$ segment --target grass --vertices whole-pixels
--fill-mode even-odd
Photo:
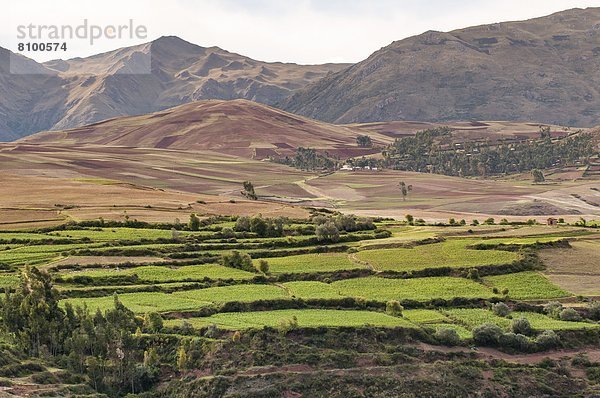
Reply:
[[[289,310],[283,310],[237,313],[222,313],[204,318],[193,318],[185,320],[195,327],[199,328],[214,324],[223,329],[239,330],[243,329],[269,327],[276,327],[283,321],[292,320],[295,316],[299,327],[360,327],[367,326],[415,328],[413,324],[404,319],[387,315],[382,313],[366,311],[315,309]],[[165,326],[179,326],[183,324],[183,320],[169,320],[165,322]]]
[[[376,277],[367,277],[336,281],[332,285],[342,295],[354,297],[361,297],[365,299],[382,301],[407,299],[421,301],[428,301],[434,299],[450,299],[458,297],[469,298],[490,298],[494,296],[490,289],[474,281],[462,278],[448,277],[415,278],[409,279],[388,279]]]
[[[274,274],[293,273],[305,273],[328,272],[360,268],[364,267],[349,260],[347,254],[339,253],[326,253],[322,254],[313,254],[297,255],[285,257],[277,257],[267,259],[270,272]]]
[[[563,239],[563,237],[541,237],[514,237],[498,238],[484,239],[472,242],[472,244],[480,244],[495,245],[499,244],[512,245],[532,245],[536,243],[541,243],[554,242]]]
[[[254,278],[257,274],[215,264],[207,264],[203,265],[195,265],[172,268],[164,266],[144,266],[132,268],[92,269],[61,274],[65,277],[83,276],[95,278],[125,275],[137,275],[140,281],[154,282],[158,283],[172,281],[200,280],[207,278],[214,280],[226,279],[244,280]]]
[[[517,273],[493,276],[484,278],[485,283],[501,291],[505,289],[509,290],[508,294],[510,298],[519,300],[538,299],[549,299],[569,296],[572,295],[553,284],[544,276],[539,273],[531,271]]]
[[[289,291],[290,296],[305,299],[338,299],[343,297],[329,284],[321,282],[309,281],[298,281],[296,282],[290,282],[282,284],[285,289]]]
[[[520,257],[517,253],[495,250],[475,250],[466,248],[474,241],[460,239],[438,243],[418,246],[410,248],[368,250],[361,251],[356,254],[358,258],[371,264],[378,270],[404,271],[419,270],[428,268],[451,267],[470,267],[497,264],[511,263]]]
[[[8,246],[8,249],[0,250],[0,263],[5,263],[15,265],[36,264],[46,262],[60,257],[62,252],[86,247],[85,245],[79,244],[63,244],[59,245],[43,245],[21,246]]]
[[[438,311],[434,310],[426,309],[414,309],[410,310],[404,310],[402,313],[403,317],[414,323],[420,324],[429,323],[441,323],[445,322],[449,320],[446,316]]]
[[[289,298],[287,292],[281,287],[271,285],[251,284],[246,284],[242,285],[236,285],[210,288],[195,290],[184,291],[173,293],[173,296],[185,299],[218,303],[223,303],[236,301],[243,302],[250,302],[262,300],[283,299]]]

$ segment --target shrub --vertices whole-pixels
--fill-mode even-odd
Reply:
[[[600,301],[593,301],[587,305],[588,314],[589,318],[596,321],[600,320]]]
[[[560,346],[560,337],[552,330],[546,330],[538,335],[536,339],[536,343],[540,348],[545,349],[554,348]]]
[[[559,319],[563,321],[579,321],[581,320],[581,316],[579,314],[575,309],[571,308],[566,308],[561,311],[560,310]]]
[[[498,326],[494,324],[487,323],[478,326],[473,329],[473,338],[476,343],[484,346],[491,345],[498,345],[500,337],[503,333],[502,329]]]
[[[150,332],[155,333],[160,332],[163,328],[163,320],[160,314],[156,312],[152,312],[150,313],[146,313],[144,317],[143,323],[144,329]]]
[[[510,309],[504,302],[499,302],[497,303],[492,305],[492,309],[495,315],[502,317],[506,317],[510,314],[511,310]]]
[[[403,307],[398,300],[391,300],[386,303],[386,312],[388,315],[395,316],[397,317],[402,316]]]
[[[502,334],[499,338],[499,345],[504,348],[507,348],[520,351],[529,351],[531,346],[530,340],[525,335],[517,333],[510,332]]]
[[[268,274],[269,272],[269,265],[267,261],[267,260],[262,259],[260,260],[259,261],[259,265],[258,267],[259,271],[265,274]]]
[[[436,330],[434,336],[438,342],[444,345],[451,346],[455,346],[460,344],[460,338],[456,329],[449,327],[441,327]]]
[[[221,265],[228,267],[235,268],[251,272],[255,272],[256,270],[253,265],[250,255],[235,250],[230,253],[223,254],[221,260]]]
[[[528,319],[521,317],[522,318],[513,319],[511,326],[511,329],[513,333],[518,334],[528,335],[532,334],[533,330],[530,323]]]
[[[335,224],[331,222],[327,222],[327,223],[317,226],[315,230],[315,233],[319,241],[324,241],[337,242],[339,239],[339,231]]]
[[[188,226],[189,230],[194,231],[198,231],[200,226],[200,220],[197,216],[196,214],[191,214],[190,217],[188,224]]]
[[[557,319],[559,318],[559,315],[562,309],[563,308],[561,303],[556,301],[551,301],[553,302],[548,302],[544,307],[543,309],[546,314],[551,317]]]

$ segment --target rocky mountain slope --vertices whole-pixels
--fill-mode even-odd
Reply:
[[[346,66],[342,64],[306,65],[261,62],[214,47],[207,48],[195,45],[176,37],[162,37],[152,42],[121,49],[85,58],[52,61],[41,64],[20,56],[15,57],[9,50],[0,49],[0,140],[10,140],[43,130],[72,128],[118,116],[143,114],[202,99],[248,99],[267,104],[279,102],[296,90]],[[13,65],[13,70],[30,73],[21,75],[10,73],[10,59],[19,59],[18,65]]]
[[[520,22],[506,22],[460,29],[448,33],[431,31],[393,43],[372,54],[368,59],[327,77],[302,90],[280,104],[283,109],[321,120],[341,123],[395,120],[441,121],[474,119],[483,120],[525,120],[572,126],[590,126],[600,124],[600,8],[566,10],[552,15]]]

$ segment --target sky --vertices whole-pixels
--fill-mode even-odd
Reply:
[[[380,48],[394,41],[430,30],[447,31],[459,28],[489,23],[532,18],[571,8],[600,6],[599,0],[366,0],[102,0],[12,0],[3,6],[4,11],[0,17],[0,46],[25,55],[38,61],[60,58],[82,57],[150,41],[164,35],[174,35],[201,46],[215,46],[263,61],[277,61],[310,64],[333,62],[359,62]],[[128,25],[146,33],[131,36],[122,28],[122,38],[101,37],[90,43],[90,25],[103,29],[111,26]],[[73,29],[84,24],[84,20],[88,20],[87,38],[47,38],[49,27],[69,26]],[[18,44],[48,42],[67,43],[67,50],[49,51],[18,51]],[[36,33],[38,27],[47,26],[41,38],[29,36],[29,31],[19,39],[18,28],[31,26]]]

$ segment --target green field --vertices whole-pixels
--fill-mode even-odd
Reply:
[[[18,285],[19,281],[19,276],[16,274],[10,274],[0,273],[0,289],[7,287],[12,287]]]
[[[196,290],[184,291],[173,293],[173,297],[200,301],[204,301],[216,303],[222,303],[238,301],[241,302],[251,302],[261,300],[285,299],[289,298],[288,294],[283,288],[271,285],[251,284],[244,284],[242,285],[237,285],[209,288]]]
[[[536,272],[529,271],[488,277],[484,278],[485,283],[500,290],[509,289],[509,297],[513,299],[525,300],[532,299],[549,299],[570,296],[571,294],[561,289],[552,283],[544,276]]]
[[[441,323],[445,322],[450,321],[445,315],[440,312],[436,310],[424,309],[414,309],[410,310],[404,310],[402,313],[403,317],[414,323],[420,324],[429,323]]]
[[[468,279],[451,277],[414,278],[410,279],[390,279],[375,277],[369,277],[336,281],[331,285],[342,295],[353,297],[361,297],[368,300],[386,301],[407,299],[421,301],[428,301],[432,299],[451,299],[456,297],[471,298],[490,298],[494,296],[491,290],[483,285]]]
[[[355,263],[348,259],[348,255],[344,253],[325,253],[321,254],[310,254],[281,257],[276,257],[267,259],[269,266],[269,271],[274,274],[291,273],[309,273],[328,272],[360,268],[365,268],[362,265]]]
[[[163,229],[148,229],[119,227],[120,228],[92,228],[77,230],[72,230],[56,231],[49,234],[54,236],[77,239],[88,238],[94,241],[117,241],[121,240],[128,241],[133,241],[145,239],[147,240],[166,239],[172,239],[176,236],[181,237],[192,234],[195,235],[210,235],[211,231],[198,231],[194,232],[186,231],[179,231],[174,234],[171,230]]]
[[[213,280],[226,279],[232,279],[239,280],[250,279],[256,276],[257,274],[237,269],[215,264],[204,264],[202,265],[196,265],[177,267],[155,266],[144,266],[132,268],[92,269],[81,271],[63,272],[61,275],[66,278],[80,276],[95,278],[107,277],[123,275],[130,276],[137,276],[140,281],[153,282],[159,283],[173,281],[185,281],[202,280],[206,278]]]
[[[581,322],[572,322],[557,320],[543,314],[528,312],[515,312],[511,313],[511,319],[497,316],[491,311],[483,309],[449,309],[444,312],[457,323],[462,325],[470,329],[485,323],[490,323],[495,324],[506,330],[509,329],[513,319],[522,317],[528,319],[533,329],[540,330],[545,330],[549,329],[556,330],[578,330],[590,328],[600,327],[600,325],[596,324]]]
[[[126,293],[118,296],[121,302],[128,308],[136,313],[161,312],[189,310],[199,309],[212,304],[211,302],[191,299],[164,293],[152,292],[148,293],[144,292],[140,293]],[[90,298],[63,299],[63,303],[69,302],[74,306],[87,306],[93,313],[97,309],[105,311],[114,307],[114,298],[110,296]]]
[[[511,263],[519,258],[518,254],[511,252],[495,250],[476,250],[466,248],[474,241],[461,239],[444,242],[417,246],[413,248],[384,249],[360,251],[357,256],[360,260],[365,261],[374,266],[377,270],[404,271],[420,270],[428,268],[451,267],[470,267]]]
[[[237,313],[221,313],[205,318],[192,318],[185,321],[198,328],[214,325],[224,329],[243,329],[268,327],[276,327],[283,321],[292,320],[295,315],[299,327],[358,327],[369,326],[414,328],[415,325],[401,318],[391,316],[381,313],[366,311],[346,310],[309,309],[293,310],[283,310]],[[164,325],[171,327],[183,325],[184,320],[167,320]]]
[[[281,285],[288,290],[291,296],[304,299],[339,299],[343,297],[338,292],[331,284],[313,281],[298,281],[294,282],[288,282]]]

